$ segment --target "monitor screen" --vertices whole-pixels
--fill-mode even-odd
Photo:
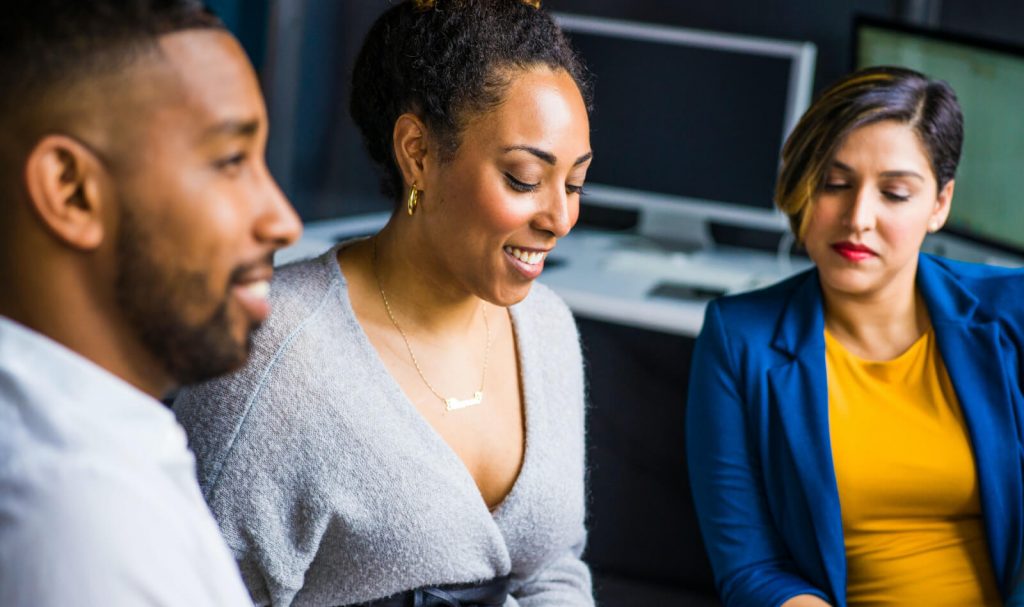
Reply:
[[[1001,45],[863,19],[856,24],[856,67],[880,65],[904,66],[949,83],[955,89],[964,113],[965,135],[961,161],[957,174],[953,204],[947,228],[953,233],[1019,252],[1024,250],[1024,198],[1021,194],[1020,178],[1024,165],[1024,50]]]
[[[591,120],[591,142],[596,157],[586,179],[592,196],[629,192],[631,201],[643,200],[643,193],[684,203],[736,205],[771,212],[781,144],[806,106],[810,95],[814,60],[814,45],[570,15],[557,15],[593,77],[595,102]]]

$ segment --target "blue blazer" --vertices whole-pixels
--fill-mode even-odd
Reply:
[[[846,565],[840,506],[830,446],[822,296],[817,271],[812,269],[764,290],[718,299],[709,305],[695,350],[690,382],[686,423],[689,471],[698,516],[720,594],[726,607],[773,607],[801,593],[817,595],[837,607],[846,606]],[[1024,375],[1024,271],[961,263],[921,254],[916,282],[928,309],[940,352],[962,408],[974,454],[989,552],[1002,597],[1009,596],[1021,560],[1024,537],[1024,488],[1021,444],[1024,403],[1021,380]]]

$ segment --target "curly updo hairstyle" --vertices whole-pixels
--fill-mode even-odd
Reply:
[[[574,79],[589,109],[590,91],[584,67],[554,20],[535,3],[518,0],[406,0],[388,10],[377,19],[368,34],[355,63],[349,113],[360,130],[366,150],[382,172],[381,193],[393,200],[400,199],[405,185],[393,153],[392,134],[396,120],[404,113],[413,113],[424,121],[438,147],[442,162],[450,160],[458,149],[461,131],[471,116],[499,106],[511,81],[511,71],[543,64],[554,70],[564,70]]]
[[[781,168],[776,187],[775,203],[789,218],[792,230],[798,241],[802,240],[810,214],[808,210],[823,187],[827,171],[835,154],[848,135],[859,128],[884,121],[894,121],[906,125],[916,133],[927,152],[939,191],[954,178],[960,158],[964,134],[962,112],[954,91],[946,82],[931,79],[920,73],[905,68],[884,66],[866,68],[848,75],[825,90],[804,114],[783,147]]]

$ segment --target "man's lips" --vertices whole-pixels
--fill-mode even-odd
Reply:
[[[831,244],[832,249],[841,256],[850,261],[862,261],[872,257],[876,257],[877,253],[871,248],[861,244],[845,241]]]
[[[231,292],[248,316],[255,322],[262,322],[269,316],[270,310],[269,300],[270,283],[273,273],[272,265],[261,263],[237,269],[231,276]]]

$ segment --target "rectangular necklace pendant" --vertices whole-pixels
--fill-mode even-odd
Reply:
[[[445,399],[446,411],[452,411],[469,407],[481,404],[483,399],[483,391],[477,391],[472,398],[461,400],[453,397]]]

